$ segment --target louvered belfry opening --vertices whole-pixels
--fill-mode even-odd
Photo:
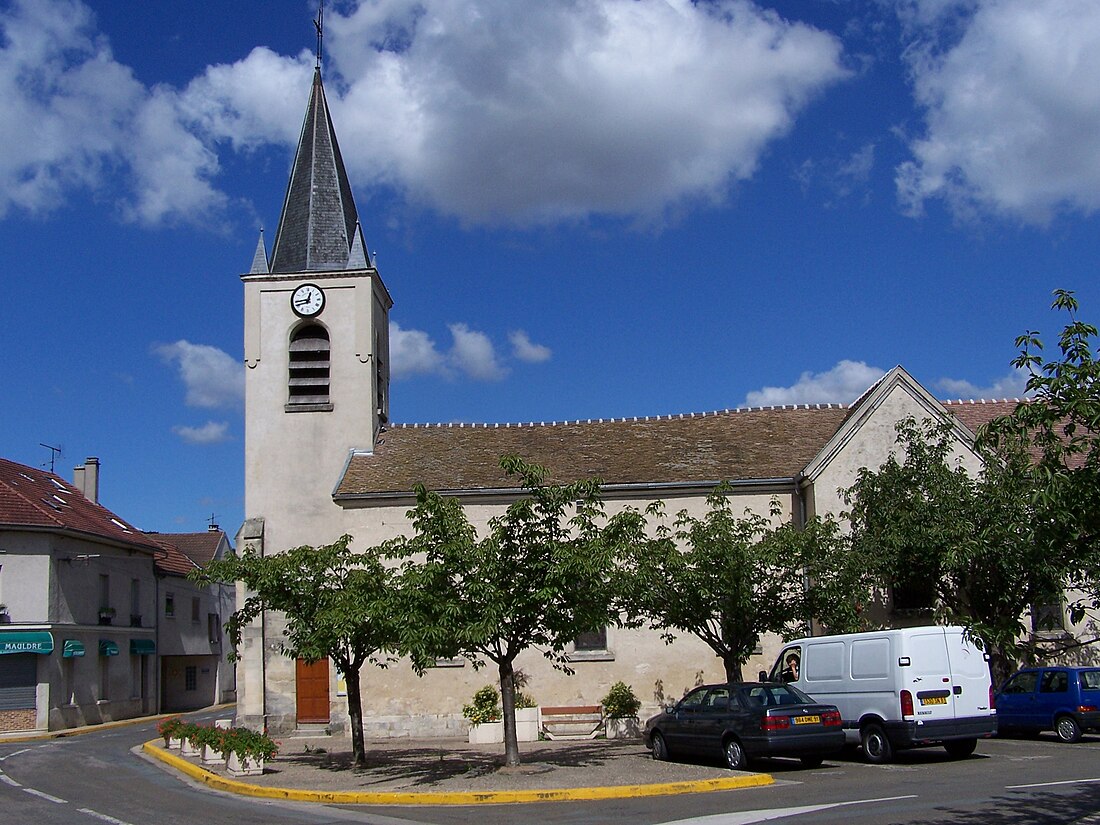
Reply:
[[[330,400],[329,387],[330,365],[330,341],[328,332],[321,326],[311,324],[301,327],[295,331],[290,342],[289,357],[289,405],[305,405],[328,404]]]

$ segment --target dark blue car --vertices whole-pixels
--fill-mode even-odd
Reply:
[[[1041,667],[1022,669],[1009,678],[995,697],[999,733],[1034,733],[1052,729],[1061,741],[1077,742],[1085,730],[1100,729],[1100,668],[1064,667]]]

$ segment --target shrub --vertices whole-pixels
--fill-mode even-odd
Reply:
[[[517,709],[524,708],[530,708],[537,707],[537,702],[531,695],[517,690],[515,696],[515,706]]]
[[[195,725],[195,729],[188,737],[194,746],[199,748],[208,747],[218,751],[224,751],[225,730],[213,726]]]
[[[502,713],[499,703],[500,696],[497,690],[491,686],[486,686],[474,694],[472,703],[463,706],[463,716],[470,720],[471,724],[481,724],[502,719]]]
[[[627,718],[636,716],[641,704],[631,687],[620,680],[612,685],[608,692],[601,701],[606,715],[610,718]]]

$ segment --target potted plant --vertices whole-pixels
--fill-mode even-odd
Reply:
[[[533,697],[523,691],[517,690],[515,696],[515,714],[517,737],[517,741],[537,741],[539,736],[540,716],[538,704]]]
[[[235,727],[223,730],[222,746],[226,755],[228,773],[233,776],[259,775],[263,773],[265,761],[274,757],[278,751],[278,745],[265,734],[246,728]]]
[[[202,764],[223,764],[227,761],[224,752],[225,730],[213,726],[198,726],[194,739],[200,750],[200,756]]]
[[[99,624],[102,625],[111,625],[113,618],[116,614],[115,608],[106,606],[100,608],[98,612]]]
[[[201,751],[198,742],[200,726],[198,724],[186,722],[180,730],[181,744],[181,756],[188,757],[200,757]]]
[[[7,605],[0,603],[0,624],[11,624],[11,619]]]
[[[165,749],[180,749],[182,736],[181,735],[182,730],[187,724],[180,716],[166,718],[157,725],[158,733],[165,739]]]
[[[503,728],[502,713],[499,703],[500,696],[497,690],[491,686],[487,686],[475,692],[472,702],[463,706],[463,716],[470,721],[469,742],[473,744],[486,744],[503,742]]]
[[[621,681],[614,683],[601,701],[605,716],[605,736],[610,739],[618,739],[637,738],[642,733],[637,715],[641,703],[630,686]]]

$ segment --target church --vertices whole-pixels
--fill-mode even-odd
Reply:
[[[412,531],[404,513],[413,505],[415,483],[460,499],[472,524],[480,530],[518,496],[497,461],[508,452],[547,466],[558,481],[600,477],[608,513],[662,499],[670,512],[704,513],[708,493],[727,481],[738,510],[768,515],[770,502],[779,501],[783,519],[796,521],[841,510],[840,490],[851,485],[861,467],[878,467],[895,446],[895,422],[910,416],[951,422],[957,442],[956,457],[972,471],[981,465],[971,446],[978,426],[1016,406],[1014,401],[940,402],[899,366],[890,371],[853,403],[736,409],[653,417],[516,424],[401,424],[390,421],[389,291],[370,257],[317,68],[271,254],[261,236],[244,287],[244,356],[246,376],[245,520],[237,544],[267,554],[333,541],[346,532],[363,548]],[[529,678],[525,689],[542,705],[594,705],[617,680],[628,683],[643,702],[642,716],[701,682],[723,680],[723,665],[703,643],[688,636],[667,646],[656,631],[610,628],[578,638],[569,655],[574,675],[557,672],[535,651],[516,662]],[[281,654],[282,620],[269,612],[247,629],[239,651],[237,723],[282,732],[316,726],[338,729],[348,722],[340,676],[327,661],[308,665]],[[364,728],[367,736],[462,736],[467,729],[461,710],[477,689],[494,682],[494,672],[447,660],[419,678],[404,663],[362,673]],[[746,666],[746,673],[770,667],[782,641],[772,637]]]

